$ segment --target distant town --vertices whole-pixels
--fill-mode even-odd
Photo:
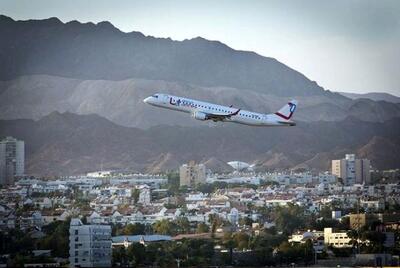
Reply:
[[[66,176],[53,179],[36,177],[24,173],[25,143],[12,137],[6,137],[0,141],[0,232],[1,246],[0,267],[24,266],[29,267],[126,267],[251,266],[308,266],[399,265],[400,242],[400,170],[374,170],[369,159],[359,159],[353,154],[343,155],[343,159],[332,159],[331,170],[315,174],[310,171],[294,172],[290,170],[277,172],[255,172],[250,164],[233,159],[228,163],[234,172],[218,175],[204,165],[191,161],[182,164],[178,170],[162,174],[142,174],[123,171],[95,171],[77,176]]]

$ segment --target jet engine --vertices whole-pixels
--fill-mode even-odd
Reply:
[[[206,114],[202,112],[196,111],[198,112],[195,112],[192,114],[193,118],[198,119],[196,120],[201,120],[203,121],[208,119]]]

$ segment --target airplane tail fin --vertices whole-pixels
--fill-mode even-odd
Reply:
[[[276,115],[283,119],[287,120],[291,120],[290,119],[294,113],[296,109],[297,105],[298,102],[295,100],[291,100],[289,103],[284,106],[277,112],[274,114]]]

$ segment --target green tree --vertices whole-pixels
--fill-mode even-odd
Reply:
[[[112,249],[112,262],[114,267],[119,266],[125,267],[127,265],[128,261],[128,257],[124,246],[120,247],[117,247]]]
[[[209,232],[210,229],[209,226],[204,223],[198,223],[196,231],[196,233],[205,233]]]
[[[253,222],[253,220],[251,218],[247,217],[243,217],[239,219],[239,225],[244,226],[251,226]]]
[[[250,236],[247,234],[243,232],[238,232],[233,235],[233,239],[235,243],[235,247],[240,250],[247,249],[249,248]]]
[[[225,248],[229,250],[229,264],[232,264],[233,262],[233,249],[235,248],[236,244],[233,238],[233,237],[232,233],[228,232],[225,232],[222,239],[223,244],[225,247]]]
[[[360,238],[363,244],[362,246],[364,254],[365,253],[380,253],[384,252],[384,244],[386,239],[386,235],[384,233],[375,231],[364,231],[363,233],[362,231]]]
[[[175,172],[171,172],[167,174],[168,184],[168,190],[170,194],[177,195],[179,192],[180,182],[180,178],[179,173]]]
[[[209,240],[197,239],[185,239],[182,243],[184,248],[186,248],[188,253],[187,254],[187,258],[183,265],[188,266],[196,266],[201,267],[208,266],[211,262],[214,252],[214,245],[213,241]]]
[[[46,233],[46,237],[41,239],[38,244],[41,249],[51,249],[53,257],[60,257],[67,258],[69,255],[69,231],[70,219],[66,221],[56,221],[42,228],[45,233]]]
[[[292,263],[296,263],[298,264],[303,262],[306,266],[307,265],[313,260],[313,255],[314,255],[312,242],[313,241],[309,240],[305,242],[307,243],[295,243],[291,244],[286,241],[285,241],[279,245],[277,257],[278,257],[280,263],[284,263],[288,264]]]
[[[145,249],[145,263],[150,264],[152,265],[156,263],[157,259],[157,257],[163,250],[164,252],[163,243],[151,243],[147,245]],[[166,246],[165,244],[164,247]]]
[[[330,206],[326,205],[325,205],[320,209],[319,213],[320,217],[323,217],[325,219],[330,219],[332,216],[332,208]]]
[[[349,257],[352,253],[352,249],[350,248],[336,248],[332,247],[331,249],[335,256],[336,257]]]
[[[146,253],[146,251],[145,246],[139,243],[133,243],[128,247],[127,252],[127,256],[129,261],[136,265],[139,265],[143,263],[145,259]]]
[[[196,185],[196,186],[195,190],[203,193],[209,193],[207,194],[213,193],[215,189],[213,184],[205,183],[201,184]]]
[[[32,238],[28,235],[30,234],[20,231],[22,230],[16,229],[12,229],[7,232],[8,233],[0,232],[0,253],[3,254],[11,254],[13,257],[16,253],[27,254],[30,250],[34,249],[34,245],[32,242]]]
[[[75,207],[80,208],[82,210],[88,210],[92,209],[90,207],[90,200],[86,198],[82,197],[83,198],[79,198],[75,199],[74,203]]]
[[[215,233],[217,228],[223,225],[223,220],[216,214],[210,214],[209,217],[209,221],[211,225],[211,229],[212,235],[213,237]]]
[[[133,199],[135,204],[137,204],[139,199],[140,194],[140,190],[138,188],[134,188],[132,192],[131,191],[131,196]]]
[[[129,224],[124,227],[120,232],[121,235],[138,235],[145,234],[145,230],[146,226],[144,224],[136,223],[134,224]]]
[[[163,220],[155,222],[153,225],[153,229],[155,233],[167,235],[171,235],[172,236],[177,234],[177,227],[175,223],[166,219],[163,219]]]
[[[293,233],[294,230],[303,228],[305,225],[304,213],[304,209],[298,205],[290,204],[286,207],[277,207],[274,212],[274,218],[276,225],[278,229],[279,230],[288,235]]]
[[[255,253],[256,258],[259,265],[266,265],[268,266],[275,265],[275,262],[273,258],[273,250],[281,244],[282,242],[287,240],[286,236],[278,234],[275,232],[265,232],[253,238],[250,242],[250,247]]]
[[[190,224],[187,218],[185,217],[180,217],[175,220],[176,228],[177,233],[184,234],[186,234],[190,232]]]

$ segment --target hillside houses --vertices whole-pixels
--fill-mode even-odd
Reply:
[[[212,214],[236,226],[241,218],[250,218],[254,221],[261,221],[258,208],[270,208],[292,204],[296,204],[305,208],[310,213],[318,212],[322,207],[335,203],[340,203],[343,208],[351,208],[360,201],[359,205],[369,211],[378,212],[383,209],[384,204],[382,199],[376,199],[378,193],[385,192],[390,200],[397,200],[400,190],[399,185],[393,184],[372,186],[356,185],[346,187],[336,184],[329,184],[327,188],[324,181],[314,186],[304,185],[272,185],[253,187],[246,186],[221,188],[212,193],[204,193],[196,191],[189,191],[181,197],[169,196],[160,198],[158,194],[153,195],[154,183],[150,186],[143,183],[144,178],[140,178],[140,184],[134,185],[128,180],[117,181],[116,183],[106,182],[102,179],[78,177],[74,180],[70,179],[62,179],[54,181],[47,181],[35,179],[24,179],[5,189],[0,189],[0,228],[11,228],[15,226],[22,229],[39,228],[55,221],[63,221],[73,216],[84,217],[89,223],[126,225],[132,223],[152,224],[163,219],[172,220],[184,217],[192,224],[203,223],[208,224]],[[323,181],[330,180],[328,175]],[[162,178],[156,177],[157,183]]]

